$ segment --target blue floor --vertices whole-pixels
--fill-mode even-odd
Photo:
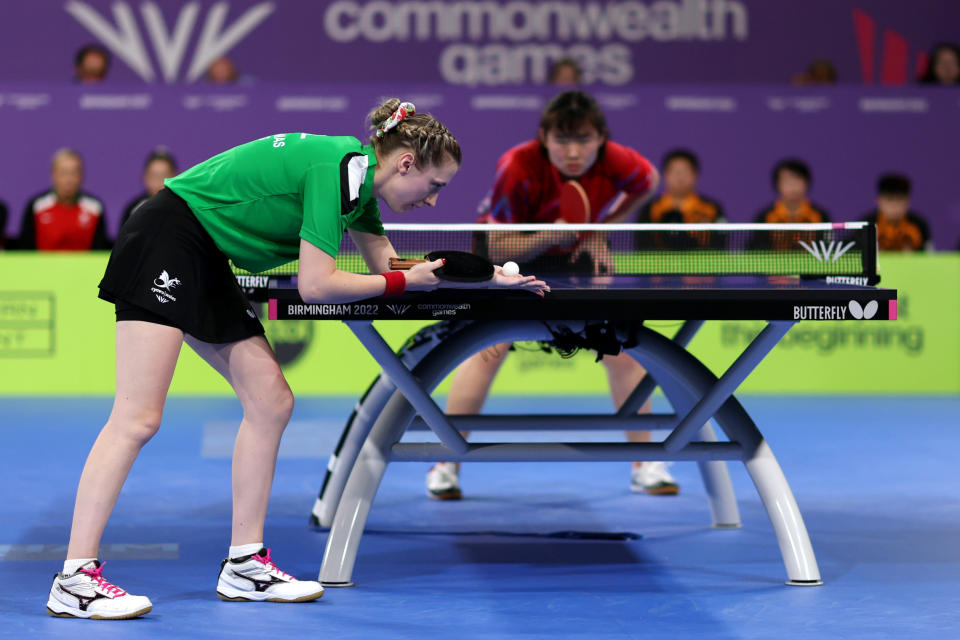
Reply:
[[[329,589],[321,601],[296,605],[223,603],[215,595],[216,574],[228,543],[230,518],[229,452],[239,408],[230,400],[172,399],[161,430],[135,464],[103,540],[108,579],[154,600],[154,612],[139,620],[108,623],[50,618],[43,609],[52,574],[60,567],[69,528],[74,491],[86,453],[109,410],[109,399],[0,399],[5,494],[0,512],[0,638],[57,638],[90,632],[101,638],[265,638],[288,634],[338,638],[748,638],[960,638],[960,398],[748,397],[741,399],[763,429],[792,486],[809,529],[825,583],[823,587],[789,587],[769,521],[741,464],[730,464],[744,525],[741,530],[712,530],[695,464],[678,462],[671,469],[683,487],[679,497],[646,497],[628,492],[628,465],[620,463],[473,464],[463,468],[464,502],[434,503],[423,497],[424,464],[395,464],[389,469],[373,509],[354,573],[356,589]],[[300,399],[281,453],[267,525],[267,543],[281,567],[300,577],[314,578],[319,568],[326,534],[309,529],[306,523],[330,452],[355,399]],[[563,540],[540,535],[565,530],[636,533],[639,540]],[[605,411],[608,399],[551,399],[554,411]],[[493,401],[491,410],[509,411],[516,400]]]

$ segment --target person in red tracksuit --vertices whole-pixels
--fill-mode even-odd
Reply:
[[[25,208],[19,235],[15,242],[15,248],[29,250],[54,251],[83,251],[109,249],[111,244],[106,236],[104,206],[99,199],[81,190],[84,172],[83,161],[78,152],[64,148],[54,154],[51,164],[51,188],[31,198]]]

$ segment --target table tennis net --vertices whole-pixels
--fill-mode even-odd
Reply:
[[[830,224],[595,224],[395,224],[385,225],[386,233],[399,257],[418,259],[434,249],[457,250],[483,255],[499,266],[508,260],[519,263],[522,273],[537,275],[590,275],[597,273],[628,275],[750,275],[820,277],[837,276],[877,278],[876,230],[872,224],[858,222]],[[366,274],[369,270],[350,235],[346,233],[337,256],[338,269]],[[264,273],[271,275],[296,275],[296,261]],[[250,273],[235,268],[238,274]]]

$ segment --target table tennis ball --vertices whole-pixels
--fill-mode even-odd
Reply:
[[[507,276],[515,276],[519,274],[519,267],[517,263],[512,261],[508,261],[503,265],[502,270],[503,274]]]

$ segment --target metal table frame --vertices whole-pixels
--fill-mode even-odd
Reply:
[[[328,476],[313,512],[317,524],[331,527],[318,579],[327,586],[350,586],[359,545],[369,512],[388,463],[396,461],[595,461],[696,460],[706,489],[714,528],[740,527],[740,517],[725,460],[742,460],[755,485],[774,529],[786,569],[788,585],[822,585],[815,556],[800,511],[780,466],[761,433],[733,393],[793,325],[793,321],[770,321],[719,378],[685,348],[703,321],[688,320],[672,340],[644,326],[635,327],[635,345],[625,350],[649,372],[619,410],[611,415],[548,416],[538,415],[447,416],[430,396],[431,391],[464,360],[491,345],[514,341],[551,341],[558,326],[582,331],[587,321],[499,320],[460,321],[450,332],[437,331],[444,323],[424,328],[414,346],[395,354],[369,320],[344,320],[384,371],[360,401],[328,469]],[[654,443],[468,443],[457,430],[479,428],[503,430],[548,429],[670,429],[665,441]],[[661,388],[676,413],[663,415],[635,415],[657,385]],[[399,442],[408,428],[424,424],[435,432],[441,444]],[[729,440],[719,442],[708,421],[714,419]]]

